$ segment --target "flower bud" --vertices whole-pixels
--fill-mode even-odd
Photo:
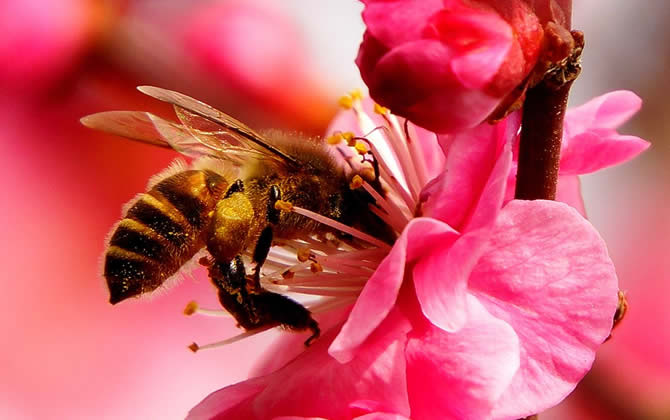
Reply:
[[[357,59],[357,64],[373,99],[398,114],[427,129],[441,133],[452,132],[474,126],[483,121],[511,94],[522,84],[537,62],[543,37],[542,25],[527,2],[522,0],[472,0],[428,0],[424,1],[398,0],[389,1],[363,0],[366,5],[363,15],[367,28]]]

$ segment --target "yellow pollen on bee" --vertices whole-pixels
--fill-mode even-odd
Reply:
[[[364,154],[368,153],[368,149],[364,142],[357,141],[354,147],[357,152],[361,155],[366,155]]]
[[[311,254],[311,250],[308,248],[302,248],[298,250],[296,254],[297,258],[300,262],[305,262],[310,259]]]
[[[336,145],[340,143],[344,137],[343,137],[342,133],[336,133],[326,138],[326,142],[330,145]]]
[[[198,304],[194,301],[189,301],[183,311],[184,315],[189,316],[193,315],[198,309],[199,308]]]
[[[310,271],[313,273],[323,272],[323,267],[317,262],[312,262],[310,266]]]
[[[360,175],[355,175],[352,179],[349,185],[352,190],[359,188],[362,186],[364,181]]]
[[[389,113],[389,109],[376,103],[374,105],[374,112],[381,115],[384,115]]]
[[[293,210],[293,206],[290,202],[281,200],[277,200],[274,205],[275,209],[288,212],[292,212]]]

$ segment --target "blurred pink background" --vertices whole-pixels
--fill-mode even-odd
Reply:
[[[143,190],[148,178],[166,166],[177,154],[89,131],[77,122],[82,115],[109,109],[144,109],[169,117],[170,109],[136,92],[135,85],[148,84],[179,90],[208,102],[257,127],[276,127],[320,134],[335,111],[336,97],[355,87],[363,87],[353,61],[364,29],[360,17],[361,4],[354,0],[284,0],[179,1],[7,0],[0,5],[0,99],[0,179],[5,180],[0,201],[0,261],[2,269],[0,302],[6,311],[0,322],[5,344],[0,351],[0,419],[104,419],[183,418],[187,410],[213,390],[243,378],[275,331],[220,349],[193,354],[185,347],[194,340],[203,344],[237,333],[231,319],[185,318],[181,310],[190,299],[215,308],[216,296],[202,272],[160,296],[111,306],[99,274],[99,260],[109,228],[120,216],[121,205]],[[565,402],[540,417],[548,419],[670,419],[670,267],[669,171],[670,151],[667,94],[670,90],[666,70],[670,62],[669,31],[670,6],[659,0],[638,4],[621,0],[576,3],[573,25],[587,34],[583,73],[573,89],[571,101],[576,104],[613,89],[632,89],[646,101],[642,111],[623,131],[651,140],[654,147],[636,161],[583,179],[588,214],[608,243],[630,305],[629,314],[599,354],[594,370]]]

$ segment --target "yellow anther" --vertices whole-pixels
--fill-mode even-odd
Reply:
[[[188,348],[194,353],[198,351],[200,347],[195,342],[188,346]]]
[[[353,100],[361,100],[363,97],[362,91],[360,89],[356,88],[357,89],[353,89],[349,94]]]
[[[347,142],[351,141],[355,136],[356,135],[352,132],[348,131],[349,132],[342,132],[341,135]]]
[[[380,105],[376,103],[374,105],[374,112],[381,115],[385,115],[385,114],[389,113],[389,109]]]
[[[349,139],[347,139],[347,145],[350,147],[355,147],[357,140],[356,141],[353,137]]]
[[[364,155],[369,152],[368,151],[367,145],[365,143],[358,141],[357,141],[354,147],[357,152],[362,155]]]
[[[310,269],[312,273],[322,272],[323,271],[323,267],[317,262],[312,262],[310,266]]]
[[[360,175],[355,175],[352,179],[349,185],[352,190],[359,188],[362,186],[364,181]]]
[[[186,306],[183,311],[184,315],[188,316],[192,315],[197,311],[199,307],[197,303],[194,301],[190,301]]]
[[[354,102],[353,98],[349,95],[344,95],[346,96],[342,96],[338,101],[338,104],[343,108],[348,110],[352,108]]]
[[[342,133],[336,133],[332,135],[331,135],[326,138],[326,142],[330,145],[336,145],[340,143],[342,141],[343,137]]]
[[[275,209],[287,212],[292,212],[293,210],[293,206],[290,202],[281,200],[277,200],[274,205]]]
[[[297,251],[297,258],[300,262],[304,262],[310,259],[311,254],[311,250],[308,248],[302,248]]]

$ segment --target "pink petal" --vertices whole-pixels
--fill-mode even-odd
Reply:
[[[408,389],[413,418],[422,419],[480,419],[487,418],[497,400],[509,385],[519,366],[519,340],[513,329],[505,322],[491,316],[477,299],[470,294],[467,299],[468,323],[460,330],[454,334],[430,327],[411,333],[406,348]]]
[[[630,160],[648,148],[651,144],[640,138],[634,136],[620,135],[613,130],[607,129],[593,129],[572,137],[567,146],[562,152],[560,167],[560,174],[586,174]]]
[[[641,100],[635,93],[628,91],[614,91],[595,98],[580,106],[568,109],[565,117],[566,137],[571,137],[581,132],[596,128],[604,128],[615,129],[630,119],[634,114],[638,112],[641,106]]]
[[[439,175],[444,169],[446,158],[439,144],[435,133],[417,126],[414,126],[418,138],[414,140],[419,142],[423,155],[426,168],[426,172],[429,180],[433,179]]]
[[[558,181],[556,195],[556,201],[566,203],[578,211],[583,217],[587,218],[583,198],[581,192],[581,183],[579,177],[574,175],[560,175]]]
[[[254,377],[267,375],[276,371],[283,367],[301,354],[306,350],[304,343],[309,336],[310,332],[299,334],[294,332],[290,333],[287,332],[280,335],[262,354],[256,362],[249,373],[249,377]],[[324,313],[315,315],[317,321],[323,334],[333,328],[340,329],[344,320],[348,317],[352,305],[344,308],[328,311]]]
[[[410,420],[409,418],[398,414],[384,413],[371,413],[362,416],[356,417],[355,420]]]
[[[406,262],[412,260],[433,247],[436,242],[446,247],[459,235],[447,225],[436,220],[425,218],[416,218],[411,221],[397,240],[392,249],[365,285],[342,329],[331,345],[329,353],[342,363],[352,360],[359,348],[388,315],[395,303],[404,278]]]
[[[492,95],[484,90],[476,90],[468,89],[460,85],[450,85],[432,91],[420,101],[410,104],[406,101],[409,106],[405,109],[400,102],[388,105],[396,115],[401,115],[409,119],[416,124],[437,133],[453,133],[474,127],[483,121],[496,107],[500,102],[500,98]],[[462,112],[465,108],[469,112]]]
[[[418,260],[413,270],[413,276],[417,299],[420,303],[422,312],[433,325],[447,332],[455,332],[461,329],[467,320],[466,308],[466,291],[469,274],[477,262],[488,236],[479,231],[466,233],[452,244],[435,241],[432,249]],[[410,237],[410,241],[417,239]]]
[[[457,53],[449,63],[454,74],[459,82],[465,87],[471,89],[481,89],[496,76],[510,49],[514,38],[511,26],[496,13],[465,7],[458,7],[458,10],[444,10],[437,13],[429,19],[429,28],[434,31],[431,35],[439,39]]]
[[[506,176],[510,169],[511,157],[506,154],[501,155],[500,151],[508,136],[508,124],[504,122],[496,125],[483,124],[459,134],[437,136],[446,154],[445,171],[425,188],[422,194],[426,200],[423,209],[425,215],[441,220],[461,231],[472,216],[478,203],[484,187],[489,183],[504,190],[504,186],[499,185],[499,177]],[[487,199],[498,196],[491,190],[492,195],[486,195]],[[498,164],[498,158],[504,159]]]
[[[355,356],[350,362],[342,364],[329,356],[327,350],[337,331],[333,330],[299,357],[272,376],[272,380],[263,392],[254,402],[254,410],[259,414],[263,413],[322,416],[328,418],[337,418],[350,417],[355,412],[360,410],[350,404],[362,400],[377,401],[379,411],[388,411],[408,415],[409,411],[406,393],[404,350],[406,339],[410,326],[398,311],[392,311],[385,323],[372,334],[369,340],[361,346]],[[268,415],[259,415],[260,419]]]
[[[556,404],[569,394],[590,368],[597,348],[609,334],[617,301],[617,278],[605,244],[593,227],[573,209],[562,203],[541,200],[531,201],[513,200],[500,213],[489,247],[470,277],[469,287],[492,315],[509,323],[519,336],[521,348],[521,366],[512,383],[501,398],[494,413],[496,418],[518,418],[542,411]]]
[[[454,52],[438,40],[424,39],[405,43],[389,51],[376,64],[371,79],[364,79],[369,88],[372,97],[383,105],[387,103],[395,105],[391,110],[397,114],[397,108],[403,106],[408,107],[428,97],[438,89],[451,84],[458,87],[448,64],[453,57]],[[400,77],[405,83],[398,83]]]
[[[379,41],[387,47],[391,48],[407,42],[423,38],[422,33],[429,17],[441,9],[443,5],[441,0],[425,0],[409,3],[405,0],[363,0],[365,8],[362,14],[368,31]]]
[[[378,407],[378,411],[408,415],[409,411],[406,389],[404,347],[410,326],[406,319],[397,311],[392,311],[384,324],[374,332],[349,363],[341,364],[329,356],[327,350],[338,329],[332,329],[289,364],[272,374],[240,383],[215,392],[192,410],[189,418],[248,419],[264,419],[282,416],[330,418],[349,418],[368,413],[358,402],[368,401]]]
[[[424,314],[434,325],[448,332],[454,332],[460,329],[466,321],[465,302],[465,291],[470,273],[484,250],[483,246],[489,238],[490,231],[501,208],[512,159],[511,144],[507,143],[490,175],[463,235],[452,244],[436,242],[417,262],[413,271],[416,294]],[[410,235],[410,241],[415,239]]]
[[[235,418],[236,414],[240,414],[249,406],[252,399],[265,388],[267,379],[262,378],[244,381],[227,387],[213,393],[208,396],[196,406],[188,412],[187,420],[209,420],[215,418],[221,419],[228,418]]]

